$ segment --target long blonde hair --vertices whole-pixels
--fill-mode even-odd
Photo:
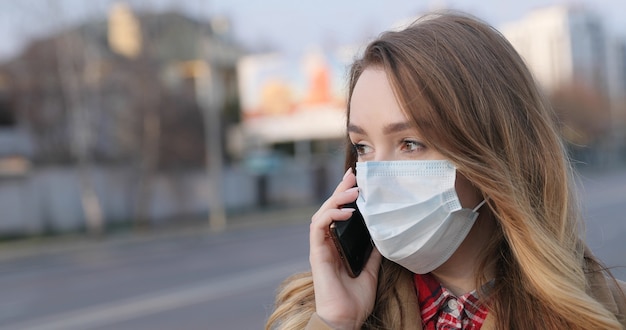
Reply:
[[[498,234],[484,249],[477,274],[476,283],[485,283],[485,268],[495,266],[496,278],[490,291],[482,293],[499,329],[561,329],[621,329],[616,317],[586,292],[586,270],[600,268],[598,260],[587,254],[579,232],[581,218],[573,185],[573,173],[557,131],[553,111],[547,104],[522,59],[501,34],[487,24],[466,15],[451,13],[427,15],[402,31],[385,33],[368,45],[363,54],[350,68],[349,98],[361,73],[368,67],[377,67],[385,70],[401,107],[426,141],[456,165],[458,170],[488,198],[488,205],[498,222]],[[285,282],[277,298],[277,308],[268,321],[268,328],[278,324],[285,329],[302,328],[314,310],[313,288],[310,274],[300,274]],[[401,321],[393,320],[394,282],[403,278],[405,270],[385,259],[381,270],[375,307],[365,326],[369,329],[402,328]],[[349,147],[346,156],[346,167],[354,167],[356,156]]]

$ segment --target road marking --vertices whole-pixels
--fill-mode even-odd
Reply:
[[[293,273],[305,270],[310,266],[299,258],[297,261],[272,265],[267,267],[259,268],[193,285],[167,291],[79,309],[1,327],[8,330],[18,329],[43,330],[61,329],[65,330],[94,328],[121,322],[164,311],[171,310],[228,296],[238,294],[275,281],[280,280]]]

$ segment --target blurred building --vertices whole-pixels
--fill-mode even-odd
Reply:
[[[520,20],[503,26],[501,30],[527,63],[535,78],[551,98],[563,125],[563,135],[574,145],[600,146],[603,154],[613,153],[624,146],[626,135],[626,51],[624,39],[607,30],[601,16],[581,5],[564,4],[534,10]]]
[[[203,214],[207,209],[207,189],[205,168],[207,157],[206,112],[219,113],[219,127],[227,127],[239,121],[236,63],[245,52],[232,38],[227,20],[200,21],[176,12],[134,12],[125,5],[114,5],[109,16],[75,25],[62,26],[47,36],[33,41],[18,55],[0,65],[0,208],[8,210],[0,220],[0,233],[70,230],[84,227],[87,214],[84,201],[87,178],[92,195],[96,195],[105,221],[126,221],[133,219],[156,221],[180,215]],[[231,205],[254,205],[254,198],[242,193],[225,201]],[[210,151],[225,155],[223,146]],[[5,180],[8,171],[19,180]],[[227,172],[225,181],[231,182],[236,179]],[[245,182],[234,186],[246,186]]]
[[[111,12],[109,19],[87,22],[78,26],[70,26],[56,34],[33,42],[17,57],[0,65],[0,70],[6,78],[17,126],[24,127],[33,140],[33,159],[39,163],[68,163],[74,161],[77,150],[86,149],[99,162],[122,163],[135,159],[144,146],[146,122],[151,120],[159,123],[160,135],[172,137],[158,141],[159,166],[168,168],[180,166],[203,166],[205,160],[202,113],[198,103],[198,92],[213,95],[213,106],[232,122],[237,119],[236,61],[244,52],[223,28],[217,33],[210,22],[201,22],[175,12],[133,14],[127,7],[116,5]],[[187,64],[194,61],[206,62],[211,72],[209,88],[214,90],[198,90]]]
[[[343,127],[329,128],[324,118],[339,124],[344,101],[330,84],[341,71],[329,71],[325,59],[314,54],[302,62],[307,74],[296,78],[305,88],[292,94],[290,84],[275,83],[263,84],[264,88],[250,91],[254,95],[260,92],[262,108],[240,109],[238,65],[245,51],[232,37],[229,19],[217,17],[205,23],[176,12],[135,12],[125,4],[114,4],[107,17],[75,25],[62,26],[46,37],[33,41],[16,57],[0,64],[0,209],[5,210],[0,220],[0,235],[68,231],[138,223],[142,225],[188,219],[206,219],[206,215],[217,208],[217,194],[226,210],[236,212],[267,205],[292,205],[308,203],[328,195],[327,177],[341,177],[341,161],[324,159],[314,163],[311,154],[328,155],[343,131]],[[297,113],[298,122],[268,120],[294,114],[293,99],[308,110]],[[4,170],[15,171],[11,180],[4,180]],[[251,118],[264,118],[263,124],[252,123]],[[338,163],[327,171],[325,161]]]
[[[348,62],[342,59],[336,52],[315,49],[297,55],[277,54],[268,54],[250,55],[242,58],[238,66],[240,99],[241,99],[242,123],[241,129],[245,139],[256,142],[254,147],[266,145],[297,142],[301,145],[318,141],[343,139],[345,135],[345,108],[346,104],[345,79]]]
[[[607,34],[602,23],[601,17],[582,7],[561,5],[532,11],[520,21],[511,23],[501,28],[502,32],[526,61],[539,83],[549,91],[574,81],[584,81],[601,90],[607,90],[609,83],[608,79],[607,54]]]

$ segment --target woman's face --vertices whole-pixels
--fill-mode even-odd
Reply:
[[[367,68],[360,76],[355,86],[350,103],[350,116],[348,126],[348,130],[350,141],[355,147],[360,162],[373,161],[416,160],[440,160],[447,159],[433,147],[431,141],[426,141],[412,124],[402,111],[396,99],[386,74],[382,69],[374,68]],[[480,193],[468,180],[457,172],[457,177],[455,187],[460,201],[463,207],[474,208],[482,199]]]

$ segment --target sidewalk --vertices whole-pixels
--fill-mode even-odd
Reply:
[[[191,218],[181,219],[177,224],[173,221],[148,227],[144,229],[129,229],[105,234],[99,237],[93,237],[83,233],[73,233],[54,236],[41,236],[8,241],[0,243],[0,261],[6,261],[37,256],[99,248],[108,245],[122,245],[146,242],[157,240],[197,236],[218,236],[237,230],[248,230],[285,224],[308,223],[319,205],[301,205],[293,207],[276,207],[267,209],[246,211],[228,216],[226,228],[220,232],[211,232],[208,223],[208,219]]]

